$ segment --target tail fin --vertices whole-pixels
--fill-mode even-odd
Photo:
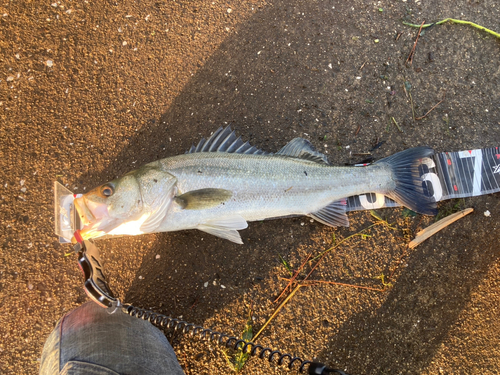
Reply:
[[[421,214],[434,215],[437,213],[436,202],[432,197],[425,195],[423,187],[423,182],[420,176],[419,167],[423,158],[433,156],[434,150],[428,147],[417,147],[400,152],[386,158],[379,160],[374,164],[387,164],[391,167],[396,185],[394,190],[386,193],[386,195],[401,204]]]

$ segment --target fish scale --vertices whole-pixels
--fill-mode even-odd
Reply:
[[[222,188],[232,191],[234,195],[226,204],[198,213],[175,208],[160,226],[161,231],[176,230],[195,227],[204,221],[214,219],[221,215],[240,215],[248,221],[262,220],[266,218],[295,215],[305,215],[319,210],[334,201],[353,195],[368,192],[389,190],[393,182],[390,178],[390,171],[382,166],[372,166],[371,168],[335,167],[294,158],[277,156],[265,156],[207,153],[191,155],[182,155],[166,159],[150,164],[168,172],[177,178],[177,185],[180,193],[207,188]],[[373,179],[374,175],[378,175],[378,180]],[[201,169],[202,173],[197,172]]]

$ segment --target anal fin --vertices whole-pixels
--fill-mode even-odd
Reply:
[[[331,203],[325,207],[316,212],[307,215],[326,225],[334,227],[341,226],[349,227],[349,222],[348,218],[346,214],[346,200],[341,200],[335,201]]]
[[[232,242],[239,244],[243,244],[240,234],[239,235],[238,230],[244,229],[248,227],[246,220],[240,216],[236,215],[221,219],[208,221],[208,222],[198,225],[197,229],[216,236],[222,238],[226,239]]]

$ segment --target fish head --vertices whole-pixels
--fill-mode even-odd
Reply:
[[[74,204],[83,224],[83,228],[80,232],[82,238],[86,239],[99,237],[107,234],[116,235],[135,235],[154,231],[166,214],[175,194],[175,177],[156,168],[147,167],[133,171],[93,189],[79,198],[75,199]]]

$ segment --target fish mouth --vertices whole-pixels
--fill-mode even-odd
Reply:
[[[109,230],[115,226],[115,220],[109,217],[107,207],[106,205],[92,202],[87,199],[83,196],[74,200],[74,205],[80,217],[83,227],[80,231],[82,238],[86,240],[92,238],[100,237],[106,234]]]

